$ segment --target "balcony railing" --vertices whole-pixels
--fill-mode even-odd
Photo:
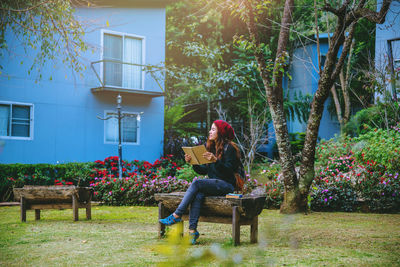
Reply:
[[[145,95],[149,95],[155,97],[164,95],[163,91],[164,91],[159,80],[156,76],[153,71],[148,71],[148,66],[146,65],[132,63],[109,59],[105,59],[91,62],[91,67],[95,74],[100,86],[92,89],[93,92],[104,91],[112,91],[125,92]],[[155,89],[158,87],[161,89],[161,92]],[[145,87],[151,89],[145,91]]]

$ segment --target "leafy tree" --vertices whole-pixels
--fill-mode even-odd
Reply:
[[[284,200],[281,206],[281,212],[288,213],[303,211],[307,209],[307,198],[309,194],[310,186],[314,178],[314,159],[319,127],[322,116],[325,101],[333,84],[338,77],[350,49],[356,25],[362,17],[376,23],[383,23],[392,0],[383,0],[381,9],[377,12],[373,9],[367,8],[365,0],[348,0],[341,3],[334,1],[325,1],[324,10],[333,14],[337,17],[334,32],[331,39],[331,44],[326,55],[326,59],[323,69],[320,69],[320,80],[311,105],[299,174],[295,170],[295,161],[290,148],[290,141],[283,106],[283,94],[282,81],[285,65],[288,61],[288,55],[287,51],[294,7],[294,0],[286,0],[281,20],[279,39],[272,71],[268,64],[262,49],[262,42],[258,29],[260,22],[258,15],[268,8],[269,1],[261,2],[248,0],[237,2],[232,0],[232,7],[246,23],[250,34],[250,39],[255,48],[254,52],[262,77],[273,122],[278,146],[284,180]],[[341,56],[337,58],[339,50],[343,46]]]
[[[81,53],[88,49],[82,38],[84,31],[82,25],[74,16],[74,9],[73,4],[84,4],[91,5],[85,0],[81,1],[65,0],[2,0],[0,3],[0,56],[3,56],[6,51],[9,53],[15,48],[11,46],[10,40],[18,40],[23,47],[27,55],[35,51],[36,54],[28,73],[35,69],[38,74],[38,79],[42,78],[41,69],[43,65],[46,61],[61,57],[63,63],[66,64],[75,71],[80,72],[84,68],[80,62],[79,57]],[[0,65],[1,70],[4,67]]]

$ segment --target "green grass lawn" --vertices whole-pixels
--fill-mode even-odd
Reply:
[[[314,212],[308,215],[300,214],[286,217],[275,210],[263,210],[259,220],[259,244],[249,244],[249,226],[241,226],[241,246],[233,248],[231,237],[231,225],[199,223],[200,243],[175,256],[184,259],[185,253],[192,255],[214,247],[214,243],[220,244],[228,255],[241,255],[242,259],[241,266],[400,266],[400,214],[327,213]],[[113,207],[95,206],[92,210],[92,221],[84,219],[84,210],[80,210],[81,221],[72,222],[72,210],[43,210],[40,221],[34,221],[34,213],[28,210],[26,223],[20,223],[19,207],[0,207],[0,266],[147,266],[151,266],[166,260],[166,256],[161,253],[159,247],[168,240],[157,240],[157,217],[158,209],[154,207]],[[220,261],[202,262],[201,266],[220,266]]]

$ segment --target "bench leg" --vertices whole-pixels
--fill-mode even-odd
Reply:
[[[40,209],[35,209],[35,220],[40,220]]]
[[[21,222],[26,222],[26,202],[25,198],[21,196],[20,201],[20,206],[21,218]]]
[[[158,205],[159,210],[158,219],[162,219],[166,217],[166,210],[163,204],[160,202]],[[158,222],[159,226],[158,227],[158,238],[162,238],[165,234],[165,225],[161,224],[163,223]]]
[[[252,223],[250,227],[250,232],[251,230],[250,237],[250,242],[253,243],[257,243],[258,241],[258,216],[255,216],[253,219]]]
[[[73,215],[73,219],[74,221],[78,221],[79,219],[79,213],[78,200],[76,195],[74,193],[72,196],[72,203]]]
[[[233,242],[235,246],[240,245],[240,224],[239,220],[240,220],[239,208],[236,206],[233,207],[232,218],[232,236]]]
[[[87,220],[91,220],[91,197],[90,197],[86,205],[86,216]]]

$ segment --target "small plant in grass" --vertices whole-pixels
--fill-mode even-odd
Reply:
[[[263,168],[262,169],[260,173],[261,176],[266,178],[268,180],[274,180],[279,174],[281,170],[281,166],[278,164],[274,162],[269,165]]]

